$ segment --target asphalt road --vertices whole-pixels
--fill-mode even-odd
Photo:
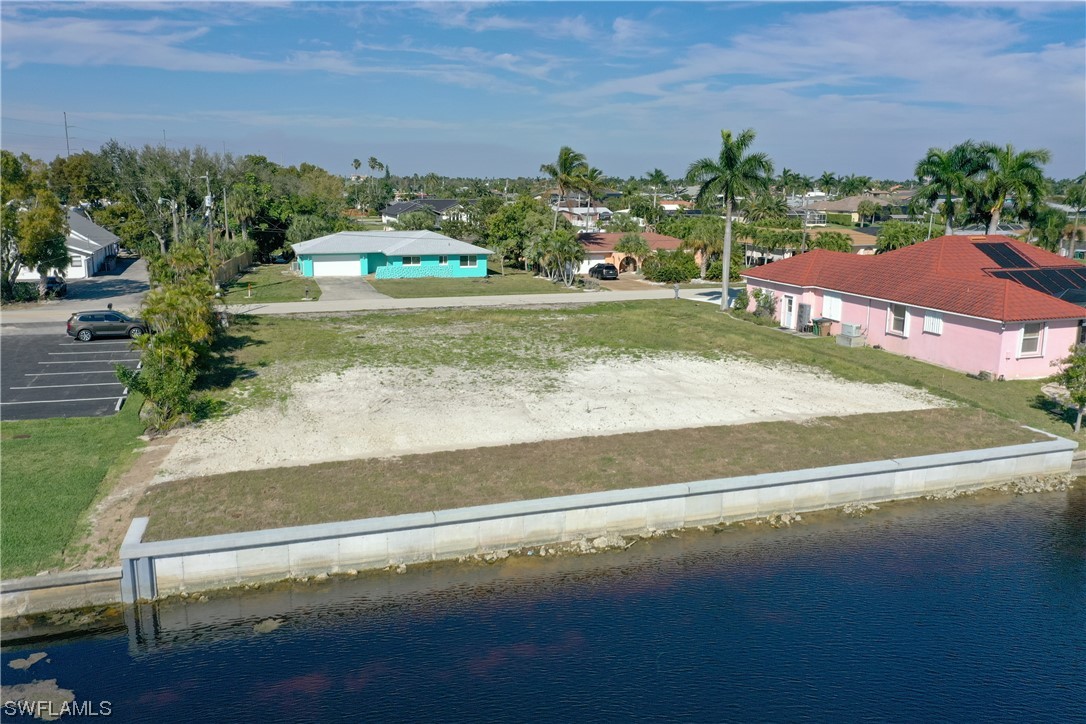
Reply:
[[[139,357],[127,338],[110,339],[103,338],[81,343],[67,336],[63,324],[36,324],[32,330],[10,330],[0,340],[0,419],[8,420],[68,417],[107,416],[119,410],[126,396],[126,389],[117,380],[113,367],[119,363],[135,369]]]

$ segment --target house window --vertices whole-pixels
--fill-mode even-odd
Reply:
[[[460,256],[460,267],[473,267],[477,266],[477,255],[468,255],[466,256]]]
[[[439,265],[445,266],[448,265],[448,256],[446,255],[439,255],[438,257],[438,261]]]
[[[421,265],[421,257],[417,256],[406,256],[402,258],[402,264],[405,266],[414,266]]]
[[[839,295],[825,293],[823,296],[822,318],[838,321],[841,321],[842,307],[842,302]]]
[[[943,322],[941,313],[931,311],[925,312],[923,332],[931,334],[941,335],[943,326]]]
[[[1036,356],[1040,355],[1041,349],[1041,336],[1043,328],[1043,323],[1038,322],[1024,324],[1022,334],[1020,348],[1020,356]]]
[[[907,311],[905,305],[895,304],[891,304],[888,309],[887,330],[888,333],[903,336],[907,336]]]

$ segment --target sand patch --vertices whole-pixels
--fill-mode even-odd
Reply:
[[[943,406],[945,401],[909,387],[893,384],[873,385],[842,380],[812,369],[732,359],[712,360],[680,355],[659,355],[646,358],[585,363],[561,372],[472,372],[444,367],[428,372],[415,369],[358,367],[293,384],[290,398],[281,405],[248,410],[183,431],[162,466],[154,482],[200,475],[372,457],[381,457],[586,436],[843,415],[914,410]]]

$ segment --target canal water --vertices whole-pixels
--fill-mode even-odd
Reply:
[[[1067,492],[894,503],[855,519],[834,511],[811,516],[787,528],[752,523],[637,542],[626,550],[587,556],[518,556],[493,564],[452,564],[213,595],[207,600],[172,600],[97,624],[97,630],[6,647],[2,652],[4,686],[51,680],[83,702],[108,701],[112,719],[123,721],[513,721],[594,722],[631,721],[1086,721],[1086,487]],[[38,652],[48,655],[25,670],[12,669],[10,662]]]

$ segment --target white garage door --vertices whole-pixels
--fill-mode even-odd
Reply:
[[[314,277],[329,276],[352,276],[357,277],[361,276],[361,262],[358,254],[328,254],[326,255],[314,255],[313,260],[313,273]]]

